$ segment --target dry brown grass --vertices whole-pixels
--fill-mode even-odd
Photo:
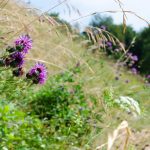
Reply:
[[[20,4],[16,5],[16,3],[12,1],[11,1],[3,8],[2,9],[0,17],[0,28],[3,29],[0,34],[1,39],[2,39],[3,43],[4,44],[0,45],[2,50],[3,49],[8,45],[6,44],[10,42],[17,37],[22,34],[28,34],[32,37],[33,41],[33,48],[27,58],[28,61],[33,62],[38,60],[39,61],[45,62],[49,68],[49,70],[54,70],[49,72],[51,73],[55,73],[55,71],[66,70],[68,65],[72,65],[76,62],[81,59],[78,55],[75,55],[73,51],[69,49],[72,43],[70,37],[64,35],[59,32],[58,31],[60,26],[62,27],[61,25],[57,23],[54,19],[43,14],[39,16],[36,11],[33,10],[28,8],[21,5]],[[64,33],[67,28],[65,26],[64,28]]]

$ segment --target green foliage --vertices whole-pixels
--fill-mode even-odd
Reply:
[[[71,72],[67,72],[56,75],[51,77],[47,84],[39,91],[35,94],[28,92],[28,97],[23,96],[21,99],[21,93],[16,97],[15,92],[11,92],[12,96],[11,98],[18,98],[16,105],[12,102],[5,101],[1,101],[0,106],[0,118],[1,120],[0,125],[0,129],[1,149],[3,148],[20,150],[21,149],[37,149],[43,149],[47,148],[52,149],[60,149],[62,145],[68,149],[68,144],[72,143],[71,146],[77,146],[81,145],[87,141],[87,138],[90,133],[91,127],[89,123],[91,112],[86,101],[85,95],[82,89],[83,84],[79,82],[76,82],[75,77],[76,73],[80,71],[79,68],[77,68]],[[26,105],[22,112],[19,105],[23,106],[24,98],[26,99]],[[18,84],[18,87],[13,87],[15,91],[16,89],[21,88]],[[6,89],[11,91],[12,86],[9,90],[8,86]],[[20,96],[20,102],[18,100]]]
[[[19,110],[19,108],[12,103],[7,103],[6,101],[2,101],[1,99],[0,106],[0,144],[0,149],[13,149],[18,150],[22,149],[27,150],[31,148],[32,146],[32,149],[38,149],[36,148],[42,149],[42,145],[43,143],[41,135],[42,131],[42,125],[39,119],[37,119],[31,116],[26,115],[25,113]]]
[[[150,72],[150,35],[149,37],[150,32],[150,28],[146,28],[140,33],[139,34],[137,40],[135,44],[135,49],[132,51],[140,57],[140,61],[139,63],[140,67],[140,71],[143,73],[149,74]]]
[[[61,142],[62,141],[68,143],[79,144],[83,143],[81,142],[83,141],[78,139],[81,138],[85,135],[90,132],[90,126],[88,123],[90,113],[83,90],[82,89],[82,84],[75,81],[74,74],[69,72],[65,72],[65,73],[60,74],[50,78],[50,79],[46,86],[40,90],[37,94],[35,94],[30,104],[31,109],[33,114],[37,115],[40,119],[45,121],[44,122],[45,126],[47,126],[48,132],[52,135],[51,139],[56,140]]]
[[[103,99],[107,107],[112,108],[110,107],[114,107],[115,103],[114,99],[113,90],[112,88],[108,89],[105,89],[103,93]]]
[[[30,82],[26,82],[26,80],[20,77],[21,78],[15,77],[14,77],[10,68],[6,69],[6,68],[0,68],[1,69],[3,70],[1,70],[0,79],[0,92],[1,98],[3,98],[7,100],[8,101],[12,101],[18,99],[20,99],[21,96],[21,99],[25,99],[30,90],[31,86],[30,87],[31,83]]]
[[[91,26],[95,27],[99,27],[99,28],[104,25],[104,26],[108,27],[112,25],[113,23],[114,25],[112,17],[108,16],[102,16],[98,14],[96,15],[92,18],[92,19],[90,23]]]
[[[136,35],[136,33],[131,26],[127,26],[126,28],[126,32],[124,34],[123,32],[123,28],[124,28],[122,24],[118,25],[114,25],[116,24],[113,25],[109,27],[108,28],[110,32],[114,35],[123,43],[124,43],[126,48],[128,48],[130,45],[132,41]]]

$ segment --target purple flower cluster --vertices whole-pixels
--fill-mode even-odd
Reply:
[[[98,44],[100,47],[101,48],[105,50],[107,55],[111,55],[115,58],[119,58],[121,54],[122,50],[121,52],[121,47],[119,45],[115,44],[116,43],[112,41],[114,40],[107,39],[103,39],[103,37],[101,41],[100,39],[98,42]],[[107,26],[103,25],[102,24],[99,28],[103,30],[104,32],[107,31]]]
[[[137,74],[138,72],[136,68],[132,68],[131,70],[133,74]]]
[[[24,62],[25,55],[29,50],[30,48],[31,50],[32,45],[32,41],[30,37],[28,36],[30,35],[23,35],[21,36],[17,39],[16,39],[14,43],[16,44],[12,47],[10,46],[5,50],[10,53],[9,54],[8,56],[4,58],[5,65],[8,66],[15,67],[19,67],[19,68],[23,66]]]
[[[137,56],[132,54],[133,53],[127,53],[127,58],[128,56],[129,60],[136,62],[138,61],[138,57]]]
[[[112,49],[113,43],[109,41],[107,41],[106,44],[107,47],[111,49]]]
[[[106,30],[108,28],[104,25],[102,25],[99,27],[103,30]]]
[[[44,84],[46,80],[47,76],[47,73],[45,65],[41,63],[37,63],[34,67],[31,68],[29,72],[28,72],[26,76],[27,78],[32,80],[34,82],[32,83],[39,84]]]
[[[137,74],[138,72],[137,67],[134,67],[137,65],[135,65],[138,60],[139,60],[138,57],[139,56],[134,55],[130,52],[126,54],[127,61],[126,64],[130,69],[131,67],[131,71],[133,74]]]
[[[15,68],[13,71],[13,75],[15,76],[19,76],[23,75],[23,73],[22,68],[25,61],[24,62],[25,55],[32,47],[32,41],[30,37],[28,36],[30,35],[23,35],[21,36],[17,39],[15,40],[14,45],[15,46],[9,46],[6,48],[6,52],[8,52],[8,55],[2,58],[3,62],[4,62],[4,66]]]
[[[135,55],[133,56],[132,57],[133,62],[134,61],[138,61],[138,57]]]
[[[150,82],[150,74],[146,76],[146,79],[149,84]]]
[[[15,45],[17,50],[24,53],[28,53],[28,52],[32,47],[32,41],[30,37],[28,36],[30,35],[23,35],[21,36],[17,39],[15,41]]]
[[[147,74],[147,79],[150,79],[150,73],[148,76]]]
[[[13,68],[12,72],[14,76],[18,77],[23,75],[24,74],[23,67],[25,56],[32,47],[32,41],[29,35],[23,35],[14,41],[14,44],[16,44],[12,47],[10,46],[6,48],[6,51],[8,55],[1,58],[0,59],[0,66],[3,66]],[[28,73],[26,75],[27,78],[32,80],[34,84],[44,84],[46,80],[47,76],[47,73],[46,68],[43,63],[38,63],[33,67],[32,67]]]
[[[19,67],[19,68],[23,66],[24,62],[24,55],[20,52],[16,52],[12,54],[11,54],[9,58],[10,58],[10,66],[13,67]]]

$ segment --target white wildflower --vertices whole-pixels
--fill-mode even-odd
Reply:
[[[119,99],[116,99],[115,102],[123,109],[127,111],[134,112],[136,112],[139,116],[141,114],[141,110],[138,102],[132,98],[130,97],[124,96],[120,96]]]

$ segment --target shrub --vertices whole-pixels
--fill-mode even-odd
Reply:
[[[30,103],[31,109],[33,114],[38,115],[38,117],[42,120],[44,120],[45,124],[49,130],[48,132],[51,134],[51,138],[55,140],[61,141],[69,143],[78,144],[82,142],[83,141],[76,138],[82,138],[83,135],[87,134],[90,130],[90,126],[88,123],[90,112],[87,105],[83,90],[82,89],[82,84],[75,81],[74,76],[74,74],[69,72],[64,72],[66,73],[59,74],[53,77],[52,76],[46,86],[43,87],[41,91],[34,95],[32,100]]]
[[[27,115],[23,112],[18,109],[13,103],[8,103],[5,101],[1,101],[0,104],[0,128],[0,149],[13,149],[18,150],[22,149],[26,150],[31,148],[32,146],[32,149],[38,149],[36,148],[42,149],[43,142],[42,137],[42,127],[43,127],[39,119]]]

